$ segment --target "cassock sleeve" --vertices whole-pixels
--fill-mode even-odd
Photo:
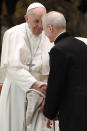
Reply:
[[[47,91],[46,100],[45,98],[44,114],[47,118],[52,119],[54,119],[57,115],[61,102],[62,99],[64,94],[65,89],[65,85],[64,87],[66,80],[67,67],[68,63],[68,57],[65,56],[64,53],[63,53],[59,50],[55,48],[53,48],[52,50],[51,48],[50,55],[50,71],[48,79]]]
[[[25,86],[26,88],[30,88],[32,85],[33,84],[37,81],[31,74],[28,70],[29,68],[24,62],[25,57],[24,59],[25,52],[21,54],[21,49],[24,48],[22,43],[24,43],[25,42],[22,35],[21,37],[20,34],[20,33],[16,31],[10,30],[9,30],[5,32],[3,39],[2,49],[1,60],[1,66],[2,68],[6,68],[7,69],[7,73],[10,78],[14,80],[14,82],[15,82],[21,85],[21,86]]]

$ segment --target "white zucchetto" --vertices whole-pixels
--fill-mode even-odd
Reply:
[[[35,8],[40,8],[38,7],[45,8],[41,3],[35,2],[31,4],[30,4],[28,8],[27,7],[27,12],[32,9]]]

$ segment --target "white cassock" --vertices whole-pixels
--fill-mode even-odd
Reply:
[[[48,53],[53,45],[53,43],[50,43],[48,39],[44,34],[44,31],[39,37],[35,37],[30,30],[27,23],[23,23],[12,28],[5,32],[3,39],[2,51],[1,62],[1,67],[6,68],[7,71],[5,80],[3,86],[0,99],[0,130],[3,131],[20,131],[22,130],[17,130],[21,128],[14,127],[14,130],[11,124],[12,123],[11,114],[12,112],[10,103],[11,99],[11,88],[9,87],[14,86],[15,89],[15,84],[21,87],[26,89],[26,90],[30,88],[34,82],[38,81],[47,82],[48,75],[49,71],[49,55]],[[42,113],[42,126],[40,130],[37,131],[49,131],[51,130],[46,128],[46,123],[45,118]],[[33,65],[30,71],[29,70],[29,63],[30,65],[32,60],[32,66]],[[17,106],[16,104],[15,102],[15,106]],[[13,111],[13,115],[15,115],[14,113]],[[32,56],[32,59],[31,58]]]

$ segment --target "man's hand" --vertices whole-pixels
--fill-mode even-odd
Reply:
[[[46,95],[46,88],[47,84],[39,81],[38,81],[34,83],[31,88],[35,89],[41,92]]]

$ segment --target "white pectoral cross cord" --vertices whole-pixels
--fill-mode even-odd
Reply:
[[[33,66],[34,66],[36,65],[31,62],[34,60],[34,59],[37,52],[39,48],[39,44],[41,43],[39,43],[33,55],[32,52],[31,47],[30,45],[31,55],[31,59],[29,63],[30,64],[26,64],[29,66],[29,71],[31,71]]]
[[[33,66],[34,66],[36,65],[32,63],[35,58],[36,55],[38,51],[41,41],[41,37],[40,35],[39,40],[35,51],[33,52],[31,47],[32,45],[32,41],[30,40],[31,38],[28,34],[26,31],[27,35],[28,43],[31,43],[29,44],[30,48],[31,55],[30,62],[26,65],[29,66],[29,71],[31,71]],[[35,44],[37,40],[36,40],[34,44]],[[27,29],[26,28],[26,30],[27,30]]]

